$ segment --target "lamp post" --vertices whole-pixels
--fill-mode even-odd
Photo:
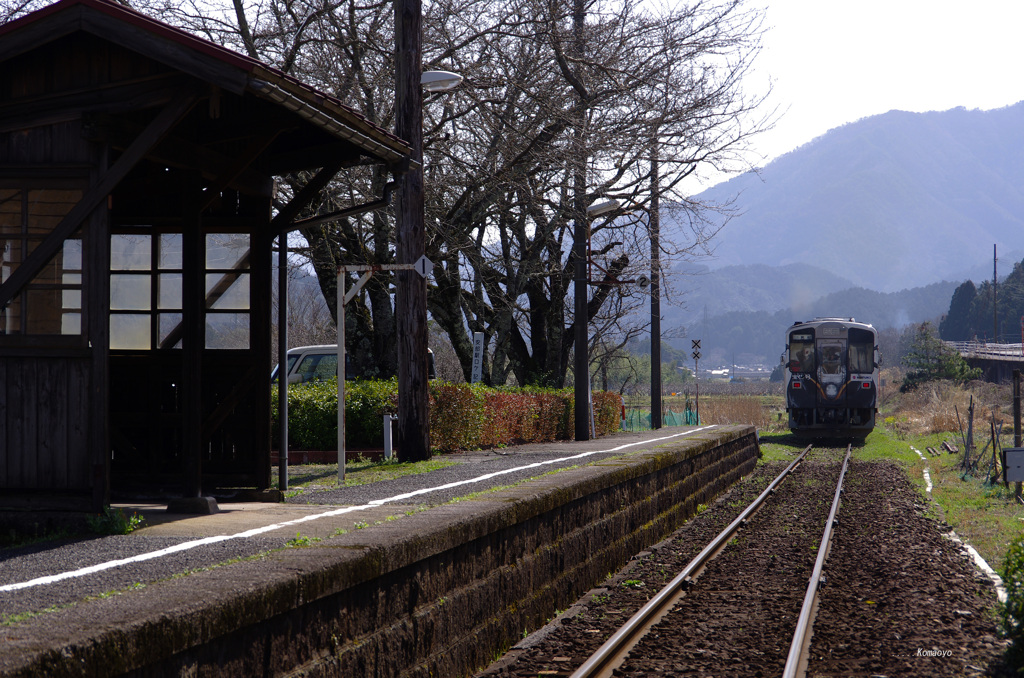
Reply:
[[[574,367],[574,403],[575,441],[585,441],[591,439],[592,413],[590,397],[588,325],[589,327],[587,265],[590,255],[590,222],[593,218],[613,211],[619,208],[619,202],[613,199],[593,204],[586,209],[585,235],[577,228],[574,243],[574,251],[576,258],[574,276],[575,313],[574,328],[574,350],[575,354]]]

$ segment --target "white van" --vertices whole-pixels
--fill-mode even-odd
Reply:
[[[329,345],[308,346],[292,348],[287,353],[287,367],[286,371],[289,384],[299,384],[336,377],[338,371],[337,344]],[[428,348],[428,378],[435,379],[434,358],[432,350]],[[354,374],[354,368],[350,357],[346,358],[346,378],[351,379],[359,375]],[[279,365],[275,366],[271,375],[271,383],[277,383]]]
[[[290,349],[287,353],[287,366],[288,384],[302,383],[335,377],[338,373],[337,344],[299,347]],[[271,376],[271,383],[277,383],[279,365],[274,367]]]

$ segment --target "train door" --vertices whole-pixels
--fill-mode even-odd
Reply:
[[[847,369],[847,339],[838,337],[817,338],[816,346],[818,362],[817,377],[819,388],[818,396],[819,400],[819,406],[828,423],[846,423],[840,421],[844,416]]]

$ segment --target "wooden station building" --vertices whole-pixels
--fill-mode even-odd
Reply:
[[[409,146],[339,102],[268,66],[105,0],[64,0],[0,27],[0,509],[98,510],[116,493],[201,495],[215,488],[268,489],[271,479],[270,449],[272,286],[274,242],[335,174],[357,165],[381,163],[398,173],[408,164]],[[301,171],[313,173],[308,186],[283,205],[274,205],[274,177]]]

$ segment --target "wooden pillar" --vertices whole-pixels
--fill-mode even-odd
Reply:
[[[272,318],[272,294],[273,262],[272,253],[274,237],[269,228],[271,206],[268,198],[266,206],[266,222],[258,224],[251,232],[250,239],[251,256],[250,327],[250,362],[256,366],[257,374],[269,375],[272,368],[271,346]],[[271,420],[269,415],[271,404],[270,388],[257,390],[254,394],[253,412],[255,416],[253,442],[254,448],[253,453],[257,455],[256,471],[257,475],[256,483],[258,490],[270,489],[272,471],[270,446],[271,432]]]
[[[109,363],[110,245],[110,226],[106,203],[92,212],[87,222],[84,235],[83,281],[84,285],[83,321],[86,334],[91,345],[91,369],[89,389],[89,402],[80,405],[88,408],[89,418],[88,440],[93,478],[92,510],[99,511],[110,502],[111,462],[109,395],[110,371]],[[98,153],[97,166],[105,169],[109,161],[107,148]],[[93,176],[92,186],[98,182]]]
[[[184,495],[186,499],[197,498],[202,495],[202,424],[203,416],[202,393],[202,362],[205,345],[204,309],[205,301],[205,240],[202,230],[202,221],[198,209],[202,199],[198,175],[185,182],[186,186],[183,202],[182,239],[183,244],[182,265],[183,272],[182,289],[183,316],[182,357],[182,438],[184,464],[183,473]]]

